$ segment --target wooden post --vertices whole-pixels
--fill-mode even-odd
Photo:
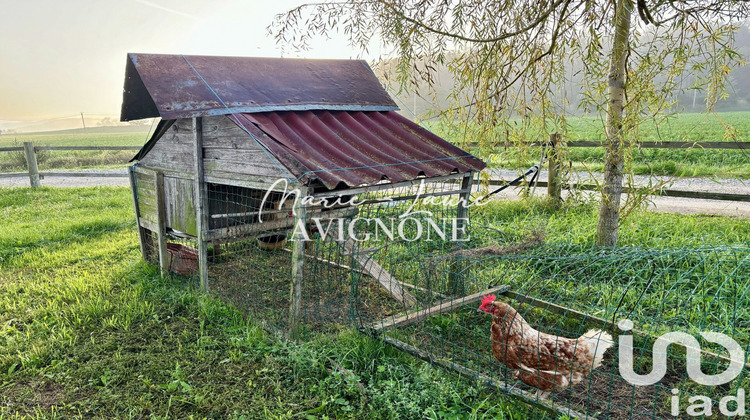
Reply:
[[[308,189],[303,187],[299,187],[300,197],[295,197],[294,210],[294,225],[293,232],[295,232],[292,253],[292,271],[290,291],[290,307],[289,314],[290,338],[295,339],[299,338],[300,328],[300,315],[302,295],[302,290],[303,272],[305,257],[305,250],[304,233],[297,229],[297,226],[306,226],[307,216],[306,206],[302,203],[302,198],[308,194]]]
[[[157,216],[157,235],[159,258],[159,263],[162,277],[168,276],[169,264],[169,254],[167,249],[166,232],[166,211],[164,191],[164,176],[162,172],[156,172],[155,181],[155,193]]]
[[[474,172],[467,172],[461,182],[461,192],[459,196],[459,202],[456,213],[457,235],[457,239],[462,241],[465,237],[464,229],[467,229],[468,213],[468,208],[471,198],[472,183],[474,176]],[[463,279],[460,273],[462,269],[461,256],[457,255],[454,260],[452,266],[452,273],[449,280],[448,289],[449,293],[464,293],[464,286]]]
[[[208,216],[207,193],[204,174],[202,120],[200,116],[193,118],[193,133],[195,141],[194,158],[195,184],[194,189],[195,193],[194,196],[196,203],[196,223],[198,254],[198,263],[201,288],[204,292],[208,291],[208,262],[206,238],[206,233],[208,229]]]
[[[561,166],[560,157],[560,152],[559,148],[560,144],[560,136],[557,132],[549,135],[548,158],[549,164],[547,192],[549,197],[558,201],[562,200],[561,193],[561,186],[558,171]]]
[[[32,142],[24,142],[23,144],[27,166],[29,174],[30,181],[30,185],[32,188],[41,187],[40,179],[34,147]]]
[[[135,215],[136,223],[142,258],[146,261],[148,261],[148,257],[149,249],[146,243],[147,233],[140,223],[140,212],[138,200],[138,196],[136,176],[134,169],[134,167],[130,167],[128,171]]]

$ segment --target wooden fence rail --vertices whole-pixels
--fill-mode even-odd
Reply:
[[[0,173],[0,178],[24,177],[28,176],[32,187],[41,186],[40,180],[45,177],[128,177],[127,172],[69,172],[65,171],[49,172],[39,172],[36,160],[36,152],[41,150],[58,151],[136,151],[141,149],[137,146],[33,146],[33,142],[24,142],[23,147],[0,147],[0,152],[24,151],[27,165],[28,172]],[[551,134],[548,145],[552,145],[549,162],[550,182],[536,182],[539,187],[548,187],[548,192],[551,196],[560,198],[561,189],[595,190],[597,186],[593,184],[564,184],[557,176],[558,161],[556,149],[564,145],[568,147],[603,147],[604,143],[591,141],[578,141],[564,142],[560,140],[559,134]],[[649,148],[684,149],[688,148],[709,149],[750,150],[750,142],[641,142],[638,147]],[[750,202],[750,195],[662,189],[655,191],[655,195],[689,198]],[[489,185],[503,185],[504,181],[500,180],[491,180]],[[475,143],[464,144],[469,147],[476,147]],[[533,143],[528,146],[541,146],[541,143]],[[624,187],[622,192],[627,192],[628,188]],[[504,146],[502,143],[496,146]]]
[[[0,147],[0,152],[5,152],[24,151],[24,155],[28,172],[4,173],[0,173],[0,178],[29,177],[31,187],[33,188],[41,186],[41,180],[45,177],[128,177],[127,171],[119,172],[69,172],[65,171],[51,172],[39,172],[37,162],[36,151],[136,151],[142,149],[137,146],[34,146],[32,142],[24,142],[22,147]]]
[[[673,149],[714,149],[737,150],[750,150],[750,142],[731,142],[641,142],[637,143],[637,147],[644,148]],[[570,141],[563,143],[568,147],[595,148],[600,147],[604,147],[605,143],[594,141]],[[516,145],[503,143],[497,143],[491,147],[516,147]],[[470,148],[480,146],[476,143],[471,142],[458,145]],[[533,142],[525,145],[529,147],[538,147],[544,145],[541,143]]]
[[[604,142],[582,141],[561,142],[559,133],[550,134],[549,141],[545,144],[548,148],[548,182],[536,181],[535,184],[540,187],[547,187],[548,195],[554,198],[561,199],[561,189],[574,190],[593,191],[599,188],[594,184],[564,184],[560,178],[558,171],[561,164],[559,157],[559,150],[564,144],[568,147],[604,147]],[[750,142],[642,142],[637,145],[643,148],[664,148],[669,149],[688,148],[713,149],[750,150]],[[704,192],[681,190],[659,189],[653,191],[650,195],[700,199],[724,200],[729,201],[750,202],[750,194],[738,194],[711,192]],[[505,185],[505,181],[492,179],[488,184],[500,186]],[[631,189],[624,186],[622,192],[627,193]],[[542,146],[542,143],[532,143],[531,146]]]

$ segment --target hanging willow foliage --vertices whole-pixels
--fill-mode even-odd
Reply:
[[[449,104],[439,112],[446,130],[452,130],[455,138],[478,143],[486,158],[504,146],[516,146],[519,161],[528,160],[531,144],[554,132],[567,133],[565,117],[573,111],[597,114],[606,133],[607,147],[599,238],[600,245],[615,245],[623,180],[632,187],[631,158],[641,122],[651,119],[658,127],[676,111],[676,93],[688,88],[705,90],[708,110],[727,95],[726,82],[732,66],[745,63],[732,44],[739,23],[750,17],[748,2],[724,0],[675,1],[589,0],[477,0],[455,1],[431,0],[349,0],[305,4],[277,17],[268,29],[281,47],[307,49],[312,39],[342,32],[354,47],[364,52],[379,47],[387,60],[396,60],[395,71],[401,87],[424,86],[436,92],[438,69],[448,67],[453,77]],[[620,47],[614,46],[617,23],[628,23]],[[646,195],[635,193],[629,197],[625,208],[637,206]],[[568,100],[574,95],[580,109],[571,111]],[[616,100],[617,88],[624,88],[624,100]],[[622,82],[609,76],[621,71]],[[622,50],[625,60],[614,60]]]

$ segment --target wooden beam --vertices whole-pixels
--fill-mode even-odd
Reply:
[[[61,151],[127,151],[137,151],[142,148],[138,146],[41,146],[36,148],[38,150]]]
[[[429,308],[412,312],[400,317],[391,319],[387,318],[371,324],[371,329],[380,332],[387,331],[399,327],[407,326],[418,322],[428,317],[450,311],[462,306],[474,303],[480,300],[484,295],[496,293],[500,294],[510,290],[510,286],[506,285],[502,285],[463,297],[444,302]]]
[[[750,150],[750,142],[641,142],[636,144],[636,147],[645,148],[670,149],[686,149],[690,148],[699,149],[719,149]],[[566,143],[568,147],[604,147],[604,143],[592,141],[574,141]]]
[[[159,258],[159,264],[162,277],[166,277],[168,275],[169,265],[169,255],[167,247],[166,234],[166,208],[165,204],[166,198],[164,192],[164,174],[157,171],[154,184],[155,186],[155,193],[157,216],[157,238]]]
[[[198,257],[198,268],[201,288],[204,292],[208,291],[209,286],[208,271],[208,261],[206,235],[209,226],[208,215],[207,191],[204,174],[203,147],[203,140],[202,117],[195,117],[192,121],[192,127],[194,143],[193,153],[195,178],[194,187],[194,196],[196,203],[196,222]]]
[[[750,194],[739,194],[691,191],[662,189],[657,191],[649,195],[698,199],[704,199],[728,201],[750,202]],[[560,188],[569,190],[574,189],[585,191],[596,191],[598,186],[591,184],[562,184]],[[494,185],[501,186],[507,183],[503,180],[490,180],[488,185]],[[541,187],[548,186],[548,182],[540,181],[536,184]],[[623,187],[623,195],[631,190],[627,187]]]
[[[392,277],[390,273],[381,266],[369,255],[364,255],[354,251],[354,243],[353,239],[348,239],[344,241],[337,241],[344,246],[344,253],[348,253],[357,264],[373,278],[377,280],[384,289],[395,299],[406,307],[410,308],[416,305],[417,301],[415,297],[409,292],[404,290],[396,279]]]
[[[646,148],[669,149],[686,149],[690,148],[699,149],[714,149],[737,150],[750,150],[750,142],[738,142],[729,141],[725,142],[641,142],[636,144],[636,147]],[[591,148],[604,147],[604,143],[597,141],[571,141],[565,143],[566,147],[572,147]],[[492,147],[517,147],[517,144],[507,143],[497,143]],[[543,144],[536,142],[525,144],[526,147],[539,147]],[[477,143],[462,144],[462,146],[467,148],[478,147]]]
[[[148,250],[148,246],[145,241],[146,239],[146,233],[141,225],[140,220],[140,215],[137,191],[135,179],[135,171],[128,171],[132,198],[133,200],[133,204],[136,221],[136,225],[142,258],[146,261],[148,261],[147,254]]]
[[[127,172],[123,171],[113,172],[96,171],[86,172],[76,172],[60,171],[58,172],[42,172],[39,174],[43,177],[120,177],[120,178],[128,176]]]
[[[429,352],[418,348],[386,335],[383,335],[378,338],[390,345],[413,356],[431,363],[453,371],[465,376],[479,380],[488,385],[495,386],[510,395],[549,411],[557,415],[561,414],[573,418],[590,418],[584,414],[556,402],[550,399],[540,399],[535,395],[518,387],[512,386],[506,382],[500,379],[496,379],[440,357]]]
[[[140,219],[139,217],[139,222],[140,226],[152,232],[156,233],[158,230],[158,226],[155,224],[141,217]]]
[[[416,185],[423,181],[426,183],[443,181],[463,178],[465,174],[463,173],[457,173],[448,175],[428,178],[423,178],[395,183],[385,183],[362,187],[343,190],[321,192],[314,195],[315,198],[325,198],[336,197],[342,195],[352,195],[376,191],[386,190]]]
[[[292,260],[291,258],[292,272],[290,288],[290,298],[289,321],[291,337],[293,340],[299,338],[300,328],[300,318],[302,295],[302,283],[304,275],[305,247],[305,233],[301,229],[295,232],[293,239]],[[294,211],[293,226],[306,226],[307,222],[307,209],[300,198],[294,201],[293,213]],[[305,197],[308,193],[308,188],[299,188],[301,196]]]

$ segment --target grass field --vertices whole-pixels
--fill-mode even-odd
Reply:
[[[698,176],[709,176],[750,178],[750,152],[738,150],[703,150],[695,148],[688,150],[662,149],[645,149],[636,151],[633,157],[633,172],[642,175],[651,174],[687,177]],[[728,112],[714,115],[696,114],[680,114],[656,127],[650,122],[639,128],[642,141],[683,141],[690,142],[729,141],[750,142],[750,112]],[[107,127],[97,127],[86,132],[77,130],[40,134],[6,135],[0,136],[0,147],[19,145],[24,141],[31,141],[38,145],[53,146],[142,146],[147,140],[147,127],[125,127],[129,130],[138,129],[144,130],[139,132],[125,131],[106,133]],[[107,168],[122,167],[135,153],[130,151],[116,152],[47,152],[38,155],[40,169]],[[526,168],[538,162],[540,151],[533,149],[520,157],[515,149],[502,150],[473,150],[476,155],[500,167],[512,169]],[[591,117],[571,117],[567,119],[569,140],[585,140],[600,141],[604,139],[601,120]],[[570,149],[569,157],[577,170],[602,171],[604,151],[600,149],[588,148]],[[0,153],[0,172],[24,171],[25,163],[23,153]],[[453,141],[461,140],[459,135],[441,129],[438,124],[429,124],[436,132]],[[726,137],[731,133],[734,137]]]
[[[6,135],[0,136],[0,147],[7,147],[22,146],[23,142],[30,141],[39,146],[141,146],[148,140],[146,131],[108,133],[102,131],[107,127],[98,127],[99,130],[84,132],[54,132],[47,134],[34,134]],[[122,167],[135,155],[136,151],[38,151],[37,155],[38,165],[41,170],[58,169],[101,168],[113,168]],[[25,170],[25,159],[23,151],[18,152],[0,152],[0,172],[20,171]],[[138,127],[143,131],[149,128],[145,128]]]
[[[46,189],[0,189],[0,216],[5,221],[0,236],[0,418],[31,417],[47,418],[80,417],[117,418],[244,418],[248,419],[399,418],[469,419],[473,418],[524,419],[539,415],[485,387],[453,376],[348,330],[303,344],[285,343],[266,334],[230,306],[198,292],[194,286],[176,278],[161,280],[154,268],[140,262],[128,189],[124,188]]]
[[[129,194],[127,188],[35,189],[0,189],[0,214],[5,224],[0,233],[0,418],[126,417],[185,418],[191,417],[309,419],[337,418],[526,419],[542,415],[481,385],[453,376],[346,329],[303,344],[283,342],[265,333],[231,306],[198,292],[194,286],[177,277],[162,280],[154,268],[140,261]],[[750,242],[750,228],[746,221],[719,217],[672,215],[638,212],[631,216],[621,230],[622,244],[655,247],[697,244],[737,244]],[[559,210],[537,201],[496,203],[480,208],[476,215],[510,233],[545,227],[548,241],[589,247],[593,241],[595,207],[588,205],[568,205]]]
[[[697,147],[688,150],[668,149],[647,149],[635,150],[632,159],[633,173],[640,175],[652,174],[683,177],[704,176],[735,177],[745,179],[750,178],[750,152],[741,150],[704,150]],[[639,129],[639,137],[641,141],[664,142],[718,142],[727,141],[750,142],[750,112],[729,112],[712,115],[698,114],[678,114],[657,127],[651,122],[643,124]],[[498,150],[474,150],[474,153],[497,166],[512,169],[527,168],[537,163],[541,152],[539,148],[532,148],[520,156],[515,148]],[[605,139],[602,120],[592,117],[569,117],[567,121],[568,127],[568,141],[601,141]],[[603,168],[604,150],[597,148],[570,148],[568,156],[574,168],[578,170],[602,172]],[[461,134],[441,129],[437,124],[435,130],[447,139],[460,140]]]

